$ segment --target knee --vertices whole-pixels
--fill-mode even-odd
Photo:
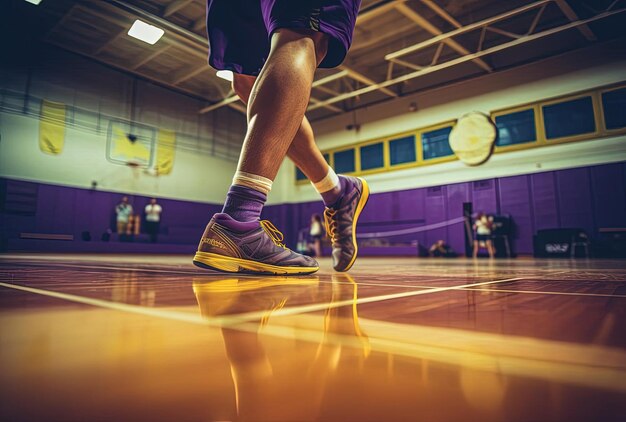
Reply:
[[[288,45],[295,51],[293,52],[294,58],[293,63],[296,64],[300,62],[297,58],[298,54],[309,55],[314,55],[317,67],[327,54],[328,46],[328,35],[323,33],[311,30],[289,29],[279,29],[272,39],[274,49],[281,45]]]

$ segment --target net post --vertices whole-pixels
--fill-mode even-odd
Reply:
[[[466,257],[471,257],[473,252],[473,237],[472,222],[473,206],[472,202],[464,202],[463,205],[464,229],[465,249],[465,253]]]

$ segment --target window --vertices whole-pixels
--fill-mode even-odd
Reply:
[[[602,100],[606,129],[611,130],[626,127],[626,87],[611,91],[602,93]]]
[[[390,163],[392,166],[406,163],[416,162],[415,135],[411,135],[405,137],[389,140],[390,156]]]
[[[366,170],[385,167],[384,166],[383,147],[383,143],[382,142],[371,145],[364,146],[360,148],[361,166],[361,170]]]
[[[296,166],[296,180],[298,181],[302,180],[306,180],[307,178],[301,170]]]
[[[584,97],[555,104],[543,106],[544,125],[547,139],[553,139],[595,132],[596,128],[595,123],[593,105],[591,96]]]
[[[449,135],[452,129],[452,125],[444,128],[434,130],[427,132],[423,132],[421,137],[422,141],[423,155],[424,160],[426,160],[453,155],[453,151],[452,151],[448,141]]]
[[[353,149],[343,151],[334,153],[334,157],[335,171],[338,173],[350,173],[355,171],[355,150]]]
[[[498,133],[497,146],[506,146],[532,142],[536,141],[535,114],[533,109],[520,111],[501,115],[495,117],[495,122],[498,129]]]
[[[496,145],[501,153],[512,149],[541,147],[560,142],[583,141],[626,131],[626,87],[622,81],[619,85],[608,86],[568,94],[561,97],[538,100],[532,103],[510,107],[490,114],[497,128],[498,135]],[[373,139],[337,147],[340,150],[325,153],[324,157],[337,173],[359,174],[360,172],[371,173],[382,169],[395,170],[417,165],[431,165],[456,159],[449,143],[449,137],[455,124],[451,121],[443,122],[384,138]],[[307,177],[297,169],[296,180],[302,183]],[[480,181],[474,184],[477,190],[482,189]],[[600,124],[596,123],[596,117],[602,117]],[[435,195],[434,187],[428,194]]]

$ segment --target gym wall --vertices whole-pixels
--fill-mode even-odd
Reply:
[[[337,117],[313,123],[318,144],[323,151],[386,137],[456,119],[465,113],[477,110],[485,113],[626,81],[626,58],[622,40],[569,53],[517,68],[442,87],[362,109]],[[366,177],[373,192],[387,192],[494,178],[527,174],[615,162],[626,160],[626,135],[610,137],[495,154],[488,163],[477,167],[468,167],[458,161],[454,161],[373,174]],[[318,196],[308,183],[295,183],[295,167],[290,163],[284,163],[273,190],[282,194],[272,198],[275,202],[314,201]],[[358,131],[345,129],[356,122],[361,125]],[[417,112],[409,112],[410,103],[417,103]]]
[[[225,108],[203,115],[196,113],[206,102],[153,84],[48,45],[30,65],[5,63],[0,70],[0,177],[83,188],[89,188],[95,180],[98,189],[129,194],[137,194],[206,202],[222,202],[232,178],[245,129],[245,117],[238,112]],[[109,121],[118,119],[123,122],[147,125],[156,132],[163,129],[177,133],[173,167],[170,174],[155,177],[140,171],[135,173],[125,165],[115,164],[107,160],[107,141]],[[64,146],[57,155],[42,152],[39,145],[41,99],[63,104],[65,108]]]

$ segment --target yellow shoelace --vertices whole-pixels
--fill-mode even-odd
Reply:
[[[284,236],[269,220],[263,220],[259,222],[261,226],[270,237],[275,244],[276,245],[285,249],[287,249],[283,242]]]
[[[326,208],[324,212],[325,227],[327,235],[328,235],[333,243],[335,242],[337,235],[337,222],[334,218],[336,211],[330,208]]]

